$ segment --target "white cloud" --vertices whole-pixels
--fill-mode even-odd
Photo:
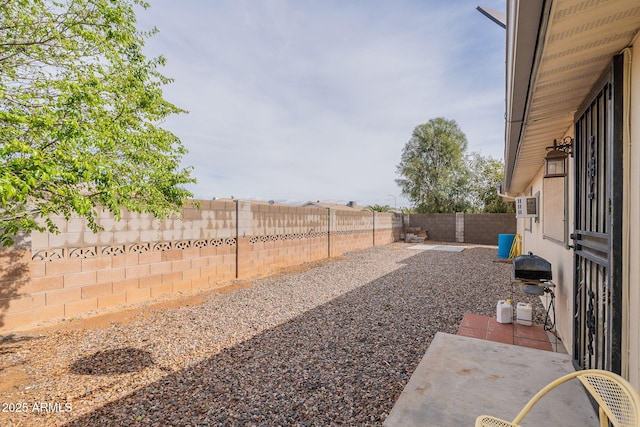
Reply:
[[[198,184],[192,189],[197,197],[236,197],[299,201],[313,200],[356,201],[362,204],[393,204],[394,194],[398,205],[407,205],[393,179],[401,151],[415,126],[439,115],[456,120],[468,137],[470,150],[501,158],[503,144],[504,76],[504,31],[475,11],[476,4],[468,1],[325,1],[321,2],[252,0],[236,1],[159,0],[138,15],[141,29],[156,25],[161,31],[147,43],[149,56],[164,55],[169,62],[163,73],[176,81],[165,88],[166,98],[191,112],[168,120],[165,127],[178,135],[189,150],[184,163],[194,165]],[[485,6],[503,10],[503,2],[485,2]]]

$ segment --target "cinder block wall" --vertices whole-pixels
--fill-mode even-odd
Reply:
[[[502,213],[504,214],[464,214],[464,241],[474,243],[492,245],[498,245],[498,234],[515,234],[517,231],[517,220],[514,214]]]
[[[364,249],[374,245],[374,235],[373,231],[374,221],[374,212],[359,212],[341,211],[337,210],[331,212],[332,223],[330,240],[331,256],[338,256],[345,253]]]
[[[3,263],[14,269],[16,264],[10,259],[20,252],[22,267],[19,278],[16,273],[0,279],[3,292],[0,296],[0,326],[5,327],[22,326],[55,319],[66,318],[107,307],[143,301],[161,295],[210,286],[215,283],[235,278],[236,268],[236,204],[229,202],[202,201],[199,210],[192,206],[184,209],[182,219],[157,219],[149,215],[125,212],[119,222],[107,213],[101,214],[97,221],[105,230],[96,234],[87,229],[84,220],[53,218],[60,230],[59,234],[33,232],[27,242],[27,249],[20,251],[2,250]]]
[[[409,227],[419,227],[428,232],[428,239],[430,240],[446,242],[456,242],[456,214],[410,214],[407,223]]]
[[[189,206],[184,209],[181,218],[157,219],[149,215],[125,213],[119,222],[107,213],[99,215],[98,222],[105,230],[96,234],[88,230],[82,219],[53,218],[60,230],[60,234],[32,233],[18,249],[0,249],[0,329],[31,325],[45,321],[71,317],[104,308],[142,302],[158,296],[207,287],[215,287],[226,281],[270,274],[283,268],[397,241],[402,233],[403,217],[395,214],[297,207],[256,202],[231,201],[199,201],[200,207]],[[464,242],[496,245],[498,233],[515,233],[515,218],[513,214],[465,214],[464,219]],[[431,214],[427,215],[405,215],[404,225],[429,230],[429,240],[456,242],[456,214]]]
[[[33,233],[21,249],[0,249],[0,329],[31,325],[45,321],[71,317],[107,307],[136,303],[163,295],[218,285],[229,280],[273,273],[279,269],[395,241],[399,238],[402,226],[399,216],[385,213],[357,212],[296,207],[255,202],[199,201],[201,207],[189,206],[184,209],[181,219],[157,219],[149,215],[125,213],[119,222],[107,213],[101,214],[97,221],[105,230],[96,234],[88,230],[82,219],[53,218],[60,230],[59,234]]]
[[[283,205],[270,205],[265,203],[251,202],[238,202],[240,222],[238,245],[238,278],[244,278],[272,273],[282,268],[307,262],[328,258],[328,244],[329,220],[328,212],[322,209],[294,207]]]
[[[464,237],[463,242],[480,244],[497,245],[498,237],[499,234],[512,234],[516,233],[517,221],[514,213],[494,214],[470,214],[466,213],[462,214],[464,221],[456,222],[456,214],[415,214],[405,215],[405,223],[410,227],[419,227],[428,231],[428,236],[429,240],[446,242],[455,242],[461,240],[456,238],[456,229],[462,227],[458,234],[462,233]]]
[[[379,213],[375,212],[374,243],[376,246],[389,244],[400,240],[402,232],[403,223],[401,215],[398,215],[386,213]]]

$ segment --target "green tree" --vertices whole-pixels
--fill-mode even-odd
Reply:
[[[375,212],[389,212],[391,211],[391,207],[388,205],[382,205],[374,204],[376,205],[372,205],[368,206],[368,209]]]
[[[411,138],[406,144],[402,152],[401,161],[397,166],[397,173],[403,177],[396,180],[402,191],[414,205],[417,212],[422,213],[440,213],[466,211],[471,208],[468,198],[467,190],[469,179],[469,171],[466,165],[464,156],[468,143],[465,135],[460,129],[455,121],[442,118],[435,118],[415,128]]]
[[[484,157],[479,154],[474,152],[468,158],[468,163],[471,175],[469,193],[474,210],[478,212],[491,213],[510,213],[515,212],[515,207],[513,203],[502,201],[498,196],[496,187],[504,181],[504,166],[502,161],[489,157]]]
[[[0,0],[0,163],[0,244],[12,244],[11,236],[21,231],[26,232],[34,229],[56,231],[56,226],[47,218],[54,213],[68,218],[74,214],[84,217],[92,230],[97,231],[96,214],[99,208],[107,209],[119,217],[122,208],[165,216],[178,209],[191,194],[181,186],[195,181],[190,176],[190,168],[181,168],[180,163],[185,150],[178,137],[158,126],[166,117],[183,111],[163,99],[161,87],[171,81],[157,70],[165,63],[162,57],[147,59],[142,51],[145,40],[157,31],[142,32],[136,29],[134,7],[149,5],[137,0]]]

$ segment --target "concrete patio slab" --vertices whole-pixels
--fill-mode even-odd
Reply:
[[[461,252],[465,250],[466,246],[443,245],[434,245],[422,244],[418,244],[408,248],[408,249],[419,250],[431,250],[451,252]]]
[[[569,354],[551,352],[456,335],[438,333],[432,342],[384,424],[385,427],[436,426],[473,426],[477,415],[488,414],[508,420],[512,420],[533,395],[543,387],[557,378],[574,370]],[[598,418],[588,399],[587,395],[578,381],[570,381],[547,394],[532,410],[524,420],[523,426],[547,425],[598,426]]]

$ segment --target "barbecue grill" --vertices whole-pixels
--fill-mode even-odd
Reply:
[[[555,294],[553,290],[555,285],[552,281],[552,271],[551,264],[543,258],[529,252],[528,254],[518,256],[513,259],[513,276],[514,282],[521,284],[525,293],[540,296],[546,293],[551,297],[546,309],[544,328],[547,331],[555,330]]]
[[[526,282],[543,282],[550,281],[552,278],[551,264],[545,259],[533,254],[531,251],[526,255],[521,255],[513,259],[514,275],[514,279]]]

